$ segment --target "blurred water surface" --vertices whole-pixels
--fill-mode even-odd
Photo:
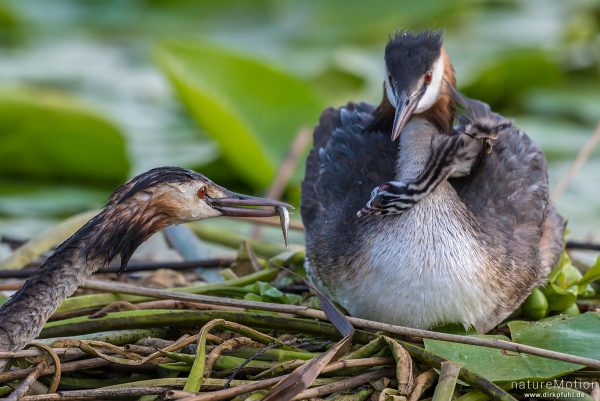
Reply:
[[[206,42],[233,54],[239,54],[299,78],[315,93],[321,104],[339,106],[350,100],[380,101],[383,50],[388,34],[398,28],[445,28],[445,42],[456,69],[459,85],[468,94],[482,99],[515,121],[542,146],[549,160],[551,185],[555,186],[590,135],[600,115],[600,1],[454,1],[425,0],[400,2],[347,0],[321,1],[143,1],[51,1],[17,0],[0,3],[0,90],[29,90],[65,94],[114,125],[124,138],[129,166],[124,176],[132,175],[158,165],[179,165],[212,172],[228,185],[260,193],[266,189],[253,186],[236,175],[214,139],[205,132],[157,62],[157,48],[167,41]],[[44,178],[34,174],[11,175],[0,170],[0,233],[27,237],[65,215],[100,206],[117,183],[63,176]],[[600,148],[596,150],[557,204],[568,220],[574,237],[600,236]],[[319,115],[310,115],[301,125],[314,126]],[[288,190],[289,199],[297,199],[297,190]],[[264,92],[287,90],[265,86]],[[53,136],[53,126],[47,126],[47,135]]]

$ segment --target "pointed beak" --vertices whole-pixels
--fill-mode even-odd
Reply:
[[[212,207],[222,213],[223,216],[236,217],[266,217],[279,216],[278,208],[293,209],[293,206],[280,201],[257,197],[250,196],[229,191],[225,191],[226,196],[221,198],[206,198],[207,203]]]
[[[411,95],[409,95],[407,91],[403,90],[397,97],[397,101],[395,107],[395,116],[392,130],[391,139],[393,142],[397,139],[405,126],[412,116],[420,100],[424,93],[424,91],[419,91]]]

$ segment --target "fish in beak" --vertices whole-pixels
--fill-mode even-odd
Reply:
[[[287,209],[288,208],[293,209],[293,206],[280,201],[246,195],[233,192],[227,191],[225,197],[213,198],[206,197],[207,203],[216,210],[222,213],[223,216],[236,217],[270,217],[279,215],[276,209],[278,207]]]
[[[286,248],[288,244],[289,216],[288,209],[295,209],[290,205],[280,201],[241,194],[225,190],[226,197],[213,198],[207,197],[206,201],[212,208],[220,212],[223,216],[234,217],[268,217],[279,216]]]

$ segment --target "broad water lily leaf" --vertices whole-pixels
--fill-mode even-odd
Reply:
[[[124,181],[129,171],[129,165],[125,150],[125,141],[119,130],[104,118],[66,95],[55,92],[22,88],[0,91],[0,177],[13,180],[42,182],[81,183],[92,186],[97,185],[111,187]]]
[[[271,182],[293,139],[301,128],[315,125],[322,107],[322,103],[309,85],[298,79],[263,62],[225,50],[215,45],[199,42],[167,42],[158,47],[156,54],[159,65],[170,79],[178,94],[201,128],[218,143],[223,158],[232,170],[247,183],[260,188],[266,188]]]
[[[581,365],[490,348],[425,339],[426,350],[448,359],[455,361],[494,382],[506,382],[528,380],[547,380],[582,369]],[[519,343],[570,354],[600,359],[600,349],[595,345],[600,329],[600,313],[587,313],[574,317],[556,316],[535,322],[513,321],[508,323],[513,341]],[[503,336],[477,336],[479,337],[509,340]]]
[[[53,215],[60,216],[68,216],[86,210],[98,208],[104,205],[108,196],[106,190],[80,185],[62,185],[58,183],[37,183],[33,181],[23,184],[10,181],[0,178],[0,216],[44,217]]]
[[[597,345],[598,333],[600,333],[600,313],[589,312],[574,317],[558,316],[551,317],[537,322],[513,321],[508,323],[513,341],[524,344],[569,354],[600,360],[600,349]],[[564,369],[565,371],[578,369],[583,366],[554,360],[555,367]]]
[[[538,357],[491,348],[426,339],[424,341],[426,350],[442,357],[456,362],[493,382],[506,382],[524,380],[546,380],[577,369],[578,367],[565,369],[560,362]],[[506,336],[475,336],[484,338],[509,340]]]

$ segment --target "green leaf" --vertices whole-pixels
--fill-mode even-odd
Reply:
[[[524,344],[560,352],[595,359],[600,359],[600,349],[597,345],[598,333],[600,333],[600,313],[588,312],[574,317],[556,316],[536,322],[514,321],[508,323],[513,341]],[[554,363],[566,370],[570,369],[575,370],[582,366],[564,362],[554,361]]]
[[[483,347],[425,339],[425,349],[444,358],[455,361],[481,375],[487,379],[496,382],[504,382],[524,380],[543,380],[552,378],[565,372],[564,368],[555,366],[556,362],[551,360],[492,348]],[[479,336],[474,337],[509,340],[506,336],[493,335]]]
[[[571,306],[575,301],[577,297],[577,293],[578,287],[574,286],[568,289],[561,288],[561,287],[554,283],[551,283],[542,290],[547,299],[548,305],[548,309],[551,311],[558,311],[563,310]]]
[[[586,290],[587,286],[592,282],[600,279],[600,257],[598,257],[595,263],[583,276],[578,282],[579,288],[579,292],[582,293]]]
[[[107,198],[106,191],[80,186],[53,184],[28,183],[22,184],[0,179],[0,215],[21,216],[26,217],[56,215],[71,215],[78,212],[102,207]]]
[[[503,382],[527,380],[546,380],[578,370],[583,366],[525,354],[521,354],[490,348],[425,339],[425,349],[443,357],[457,362],[494,382]],[[514,342],[530,345],[546,349],[587,357],[600,359],[600,350],[596,345],[597,336],[600,331],[600,315],[593,313],[587,313],[571,318],[560,316],[549,318],[536,322],[514,321],[508,323]],[[508,339],[503,336],[476,336],[485,338]]]
[[[581,272],[572,264],[571,260],[564,250],[559,261],[559,262],[550,274],[548,280],[548,284],[542,290],[548,301],[548,309],[551,311],[561,311],[569,308],[575,301],[580,290],[579,283],[582,277]],[[585,286],[581,291],[582,293],[585,289]]]
[[[95,185],[113,186],[124,181],[128,174],[129,166],[125,151],[125,143],[122,135],[111,123],[91,110],[81,105],[71,98],[61,93],[22,88],[0,91],[0,177],[23,181],[76,182]]]
[[[285,294],[282,299],[282,303],[295,305],[299,305],[302,300],[302,296],[297,294]]]
[[[171,81],[183,102],[198,123],[218,144],[223,158],[231,169],[247,183],[263,189],[268,186],[289,148],[291,142],[301,127],[310,127],[314,125],[323,106],[317,96],[308,84],[265,63],[223,49],[205,42],[167,42],[158,47],[156,57],[160,66]]]
[[[246,294],[245,294],[243,299],[245,300],[261,302],[263,301],[263,298],[260,296],[252,293],[248,293]]]
[[[496,349],[490,348],[425,339],[425,349],[437,355],[457,362],[481,375],[487,379],[496,382],[501,382],[516,381],[526,379],[548,379],[555,376],[561,372],[557,373],[544,363],[530,363],[529,359],[535,357],[530,357],[524,354],[522,355]],[[475,336],[483,338],[509,340],[504,336]]]
[[[279,290],[271,285],[270,283],[264,282],[259,281],[257,284],[258,284],[259,294],[262,296],[266,296],[272,298],[280,298],[285,294]]]
[[[554,269],[553,269],[549,275],[548,280],[549,282],[553,282],[557,281],[559,276],[562,271],[567,265],[571,264],[571,262],[570,258],[565,250],[563,250],[561,254],[560,258],[557,264]]]

